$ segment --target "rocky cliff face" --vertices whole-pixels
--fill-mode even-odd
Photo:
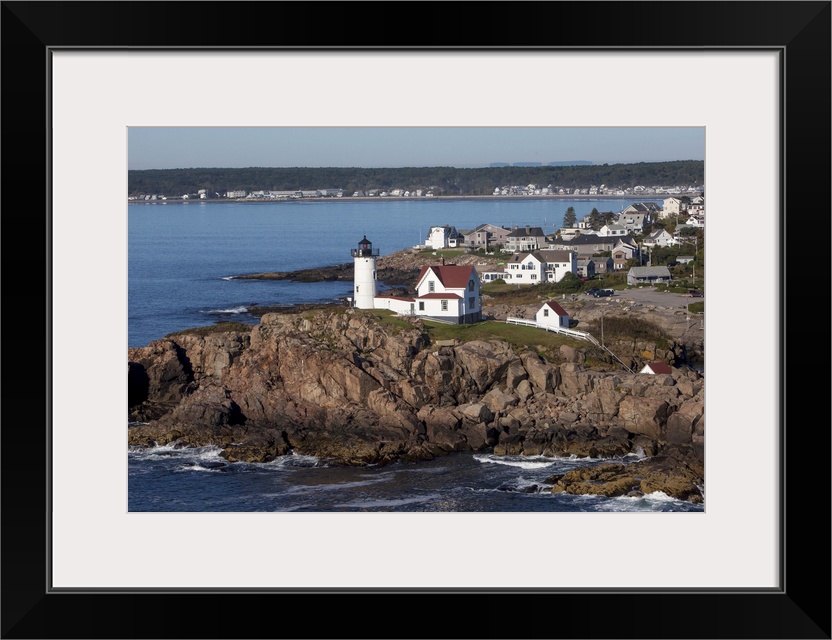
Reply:
[[[349,309],[298,314],[266,314],[249,334],[231,332],[207,335],[183,335],[160,340],[128,353],[130,444],[218,445],[228,460],[264,462],[293,451],[351,465],[423,460],[451,452],[492,450],[497,455],[525,455],[613,457],[642,451],[658,471],[639,473],[639,463],[606,470],[606,476],[553,478],[554,490],[618,495],[663,487],[671,496],[701,501],[704,448],[703,376],[693,370],[677,369],[671,375],[617,374],[585,370],[580,350],[563,346],[561,363],[549,363],[532,351],[516,353],[502,341],[443,342],[431,344],[418,319],[406,326],[383,323],[372,312]]]

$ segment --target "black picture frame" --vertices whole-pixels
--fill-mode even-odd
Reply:
[[[829,274],[830,114],[830,2],[570,2],[396,3],[398,15],[412,17],[392,19],[391,5],[370,3],[227,2],[2,2],[2,93],[3,298],[4,302],[2,472],[2,638],[209,638],[294,637],[323,638],[460,637],[483,638],[830,638],[830,434],[828,413],[818,409],[818,398],[828,398],[826,369],[827,335],[801,308],[807,272]],[[156,591],[54,593],[49,586],[50,389],[61,381],[49,379],[50,291],[49,109],[50,51],[66,47],[85,49],[166,48],[235,48],[490,49],[561,48],[743,50],[779,50],[784,87],[781,99],[782,184],[780,344],[748,346],[769,349],[782,368],[781,393],[781,585],[775,590],[539,591],[317,591],[290,593],[251,591],[160,592]],[[828,295],[812,293],[808,306],[817,318],[828,319]],[[265,10],[277,10],[281,27],[261,17]],[[822,248],[805,246],[805,231],[825,244]],[[753,464],[737,452],[738,462],[753,474]],[[79,407],[78,421],[95,406]]]

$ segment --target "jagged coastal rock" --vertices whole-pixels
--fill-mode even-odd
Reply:
[[[419,319],[388,321],[371,311],[343,308],[280,314],[266,314],[252,330],[174,335],[128,351],[129,444],[145,446],[175,442],[182,446],[217,445],[228,461],[266,462],[291,452],[326,458],[331,464],[359,465],[426,460],[456,451],[492,451],[497,455],[522,455],[616,457],[639,452],[647,457],[631,464],[605,463],[551,478],[552,491],[613,496],[662,491],[675,498],[702,503],[704,480],[704,378],[687,366],[659,376],[587,370],[580,348],[562,345],[556,362],[528,349],[518,352],[500,340],[437,341],[433,344]]]

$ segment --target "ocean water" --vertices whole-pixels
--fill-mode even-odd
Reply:
[[[549,476],[582,466],[601,464],[601,459],[497,456],[486,453],[457,453],[426,462],[393,464],[380,467],[331,467],[314,457],[289,455],[264,464],[226,462],[215,447],[180,449],[164,446],[148,448],[130,447],[128,453],[129,486],[128,507],[130,512],[535,512],[628,512],[703,511],[702,506],[675,500],[659,492],[642,497],[610,498],[553,494],[545,481]],[[631,455],[616,461],[635,462],[639,457]]]
[[[234,276],[267,271],[285,271],[350,262],[350,251],[365,234],[384,255],[424,242],[428,227],[447,223],[463,229],[482,224],[542,226],[547,233],[558,227],[567,208],[573,206],[579,218],[595,207],[600,211],[619,211],[632,203],[633,199],[564,200],[519,198],[515,200],[459,200],[257,203],[204,203],[132,204],[128,206],[128,347],[140,347],[171,332],[230,319],[254,324],[257,320],[246,312],[251,305],[280,305],[337,300],[351,294],[351,283],[238,280]],[[579,466],[603,463],[603,459],[498,457],[487,454],[455,454],[427,462],[360,468],[331,467],[313,457],[285,456],[267,464],[227,463],[216,448],[180,449],[168,446],[146,448],[128,447],[128,503],[130,512],[383,511],[537,512],[542,511],[704,511],[703,506],[673,500],[660,493],[640,498],[605,498],[552,494],[544,479]],[[630,455],[623,462],[636,461]]]

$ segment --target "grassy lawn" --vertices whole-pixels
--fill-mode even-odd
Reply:
[[[426,249],[419,252],[427,255],[434,255],[446,258],[447,259],[456,257],[467,253],[464,249],[444,249],[438,250]]]
[[[414,325],[392,311],[384,309],[375,309],[375,310],[365,312],[369,315],[373,315],[381,324],[400,329],[412,330],[416,328]]]
[[[514,325],[498,321],[485,321],[469,325],[448,325],[425,320],[424,324],[431,341],[456,339],[462,342],[477,340],[501,340],[507,342],[516,350],[531,348],[542,354],[553,351],[565,344],[575,346],[586,344],[562,335],[536,328],[519,325]]]
[[[432,343],[442,340],[458,340],[462,343],[477,340],[502,340],[511,345],[515,350],[532,349],[543,355],[554,352],[562,345],[582,346],[584,343],[562,335],[536,328],[509,324],[499,321],[484,321],[473,324],[453,325],[435,322],[427,319],[422,319],[423,325]],[[415,326],[390,310],[375,310],[371,312],[382,324],[392,327],[413,330]]]

